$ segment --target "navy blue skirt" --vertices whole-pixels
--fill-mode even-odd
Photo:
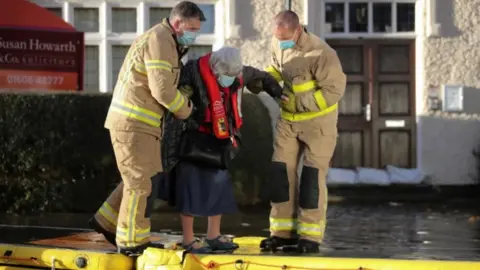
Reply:
[[[188,162],[181,161],[176,166],[174,171],[175,187],[175,206],[179,212],[187,215],[198,216],[211,216],[229,214],[237,213],[237,205],[235,200],[233,186],[228,170],[205,167]]]

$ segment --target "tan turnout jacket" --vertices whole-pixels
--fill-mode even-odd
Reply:
[[[137,131],[151,134],[160,137],[162,120],[165,110],[170,110],[178,119],[185,119],[191,114],[190,101],[177,90],[181,65],[173,30],[166,19],[163,22],[155,26],[137,38],[128,51],[118,76],[111,103],[105,123],[106,129],[125,131]]]

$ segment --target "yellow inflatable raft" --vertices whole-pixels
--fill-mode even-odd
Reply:
[[[470,270],[480,270],[480,262],[458,261],[399,260],[387,259],[370,259],[314,257],[285,256],[269,254],[262,254],[258,248],[259,241],[263,238],[255,237],[247,237],[235,238],[234,241],[240,244],[241,248],[233,254],[223,255],[201,255],[185,254],[180,250],[175,250],[175,245],[172,245],[172,249],[159,249],[149,248],[137,260],[115,253],[113,247],[105,246],[105,242],[81,242],[82,237],[76,236],[75,241],[56,238],[49,242],[44,240],[21,245],[5,244],[0,244],[0,270],[42,269],[73,270],[161,270],[180,270],[184,269],[197,270],[217,269],[224,270],[298,269],[305,270],[449,270],[453,269]]]

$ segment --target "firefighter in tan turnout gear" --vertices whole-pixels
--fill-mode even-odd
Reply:
[[[297,245],[298,252],[319,252],[319,244],[323,239],[326,222],[327,198],[326,175],[336,145],[337,131],[337,104],[343,95],[346,87],[346,78],[336,52],[318,37],[308,32],[300,25],[298,16],[293,11],[283,11],[276,16],[272,44],[272,63],[266,70],[284,85],[284,93],[289,99],[281,103],[281,117],[276,126],[276,130],[270,188],[271,192],[270,237],[261,242],[260,247],[265,250]],[[299,180],[297,171],[302,150],[304,155],[302,172]]]
[[[162,171],[161,154],[160,149],[162,118],[167,109],[180,119],[186,119],[192,113],[191,101],[177,89],[180,73],[182,55],[186,52],[185,46],[193,44],[202,22],[206,20],[199,7],[192,2],[182,1],[174,7],[169,18],[158,24],[139,37],[130,47],[120,71],[104,127],[109,129],[118,168],[121,174],[122,182],[113,192],[90,221],[90,226],[103,235],[112,244],[117,246],[119,252],[131,256],[140,255],[145,248],[155,245],[150,242],[150,214],[157,190],[158,180],[155,176]]]

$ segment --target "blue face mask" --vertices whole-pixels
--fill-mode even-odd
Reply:
[[[282,40],[284,41],[279,41],[279,45],[280,49],[284,50],[286,49],[293,48],[295,46],[295,42],[292,40]]]
[[[236,77],[232,77],[224,75],[220,75],[218,79],[219,84],[224,87],[228,87],[232,85],[235,80]]]
[[[194,43],[197,36],[197,33],[195,32],[185,31],[184,29],[183,34],[183,35],[179,37],[177,35],[177,41],[182,45],[188,46],[193,44]]]

